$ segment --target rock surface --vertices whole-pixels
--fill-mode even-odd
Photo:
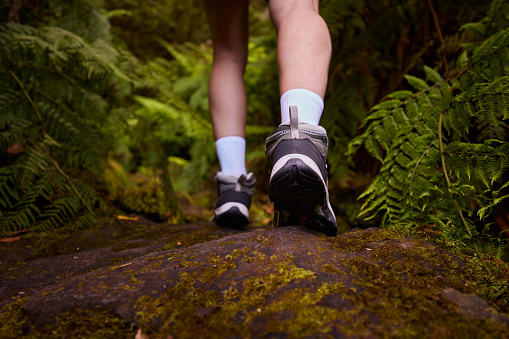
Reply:
[[[197,223],[186,225],[168,225],[152,223],[147,220],[143,220],[139,223],[127,222],[107,228],[83,231],[68,235],[55,235],[48,238],[35,236],[15,243],[0,245],[0,308],[13,296],[35,290],[95,269],[132,259],[146,254],[168,249],[183,248],[197,243],[218,239],[225,236],[243,232],[239,230],[220,228],[211,223]]]
[[[394,239],[387,233],[376,229],[352,232],[332,239],[300,227],[287,227],[278,229],[265,229],[249,232],[232,231],[217,235],[217,240],[201,242],[188,247],[162,250],[156,241],[147,246],[119,251],[115,264],[111,262],[112,246],[84,251],[75,259],[75,254],[65,254],[48,260],[67,262],[71,259],[83,261],[65,278],[55,279],[56,271],[49,272],[48,286],[32,285],[31,295],[18,304],[25,318],[22,328],[23,333],[59,333],[66,338],[66,331],[98,334],[92,329],[105,331],[100,336],[113,338],[135,336],[139,338],[252,337],[288,338],[299,337],[384,337],[389,336],[422,337],[503,337],[509,333],[509,318],[491,309],[484,300],[474,295],[468,284],[464,261],[440,249],[414,238]],[[201,225],[208,235],[221,232],[207,223]],[[11,286],[0,290],[5,302],[14,290]],[[106,325],[95,320],[100,317],[106,320]],[[61,272],[70,270],[61,264]],[[34,274],[31,282],[41,277]],[[201,231],[191,227],[188,232]],[[128,240],[128,244],[143,240]]]

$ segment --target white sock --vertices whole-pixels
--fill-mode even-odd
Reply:
[[[217,155],[220,163],[221,171],[225,174],[237,177],[247,173],[245,162],[246,145],[246,141],[244,138],[237,136],[228,136],[219,139],[215,142]]]
[[[281,111],[281,124],[290,122],[289,109],[290,106],[297,106],[298,110],[299,121],[314,125],[318,125],[324,108],[324,103],[321,97],[317,94],[311,91],[303,89],[294,89],[286,91],[280,98]]]

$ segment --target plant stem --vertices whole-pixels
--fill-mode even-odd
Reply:
[[[19,78],[10,70],[8,71],[11,75],[16,81],[19,85],[25,96],[31,104],[33,107],[37,115],[43,126],[44,132],[46,132],[46,126],[42,118],[42,116],[38,108],[35,103],[30,96],[26,90],[23,84]]]
[[[91,208],[79,192],[75,187],[71,180],[67,175],[60,167],[56,161],[48,154],[48,157],[50,161],[53,165],[64,177],[70,185],[72,189],[77,195],[84,205],[88,210],[94,217],[97,217]]]
[[[469,235],[471,240],[473,241],[473,235],[466,221],[458,204],[451,191],[451,183],[447,173],[447,169],[445,160],[443,144],[443,136],[442,131],[443,113],[444,111],[442,110],[439,117],[438,134],[440,152],[442,168],[447,184],[448,188],[457,211],[463,224],[467,231]],[[479,259],[481,259],[481,254],[477,244],[473,242],[476,254],[478,255]],[[487,269],[487,268],[483,262],[483,266]]]
[[[413,170],[411,177],[409,188],[410,212],[411,210],[412,219],[415,224],[415,219],[413,211],[413,205],[412,190],[412,186],[416,171],[420,163],[424,157],[428,152],[437,139],[436,137],[428,146],[424,152],[422,154],[416,164]]]

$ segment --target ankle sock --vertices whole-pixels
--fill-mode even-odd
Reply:
[[[218,139],[215,143],[217,155],[220,163],[221,171],[225,174],[237,177],[247,173],[245,162],[246,142],[244,138],[237,136],[229,136]]]
[[[280,98],[281,109],[281,124],[290,122],[289,111],[289,106],[297,106],[298,108],[299,121],[314,125],[318,125],[324,108],[324,103],[321,97],[317,94],[311,91],[303,89],[294,89],[286,91]]]

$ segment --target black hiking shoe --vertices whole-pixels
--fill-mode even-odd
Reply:
[[[266,140],[265,151],[270,170],[269,197],[274,204],[275,210],[274,219],[275,227],[279,227],[291,225],[302,225],[310,229],[317,230],[328,236],[337,236],[337,223],[329,201],[327,167],[326,162],[328,146],[328,140],[326,132],[323,127],[298,122],[297,106],[290,106],[290,123],[283,124],[270,134]]]
[[[237,228],[242,228],[248,224],[249,220],[249,209],[256,184],[256,180],[253,173],[242,175],[238,178],[218,172],[215,178],[217,185],[218,198],[216,201],[214,211],[211,220],[222,226]]]

